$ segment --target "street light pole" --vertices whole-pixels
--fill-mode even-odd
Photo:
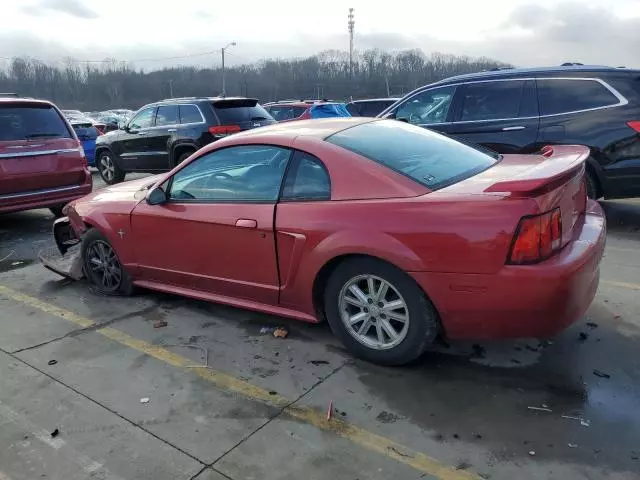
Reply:
[[[226,96],[226,85],[225,58],[225,52],[229,47],[237,45],[236,44],[236,42],[232,42],[221,48],[222,73],[222,91],[221,96],[224,97]]]

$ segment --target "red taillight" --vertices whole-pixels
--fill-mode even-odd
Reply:
[[[562,226],[560,209],[557,208],[549,212],[535,216],[525,217],[520,220],[511,248],[508,260],[508,264],[530,264],[540,262],[548,258],[560,249],[562,241]]]
[[[213,135],[227,135],[239,132],[241,131],[241,127],[238,125],[221,125],[217,126],[209,127],[208,131]]]
[[[81,141],[80,143],[79,139],[77,142],[77,147],[80,154],[83,167],[86,169],[89,167],[88,162],[84,148]]]
[[[640,121],[631,121],[627,122],[627,125],[634,130],[640,133]]]

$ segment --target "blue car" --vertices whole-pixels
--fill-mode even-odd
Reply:
[[[102,134],[93,124],[90,120],[71,120],[70,122],[77,135],[83,146],[89,166],[95,166],[95,160],[96,140],[98,136]]]

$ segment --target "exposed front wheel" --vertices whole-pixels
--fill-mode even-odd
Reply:
[[[115,251],[109,242],[107,238],[95,229],[90,229],[83,239],[81,251],[84,272],[86,277],[90,284],[97,288],[99,292],[111,295],[115,294],[128,295],[132,293],[133,289],[131,278],[121,264]]]
[[[382,261],[366,257],[347,260],[338,266],[329,279],[325,293],[325,309],[328,320],[335,335],[356,355],[371,362],[386,365],[398,365],[410,362],[418,358],[435,339],[438,329],[438,320],[434,307],[413,279],[398,269]]]
[[[101,177],[106,184],[111,185],[124,181],[125,173],[119,168],[114,160],[113,155],[110,151],[102,151],[99,155],[96,164]]]

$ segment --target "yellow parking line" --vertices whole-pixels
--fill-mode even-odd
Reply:
[[[631,289],[638,290],[640,290],[640,284],[631,283],[615,281],[604,280],[600,282],[607,285],[613,286]]]
[[[344,438],[362,447],[386,456],[426,474],[445,480],[469,480],[479,478],[469,472],[449,467],[426,455],[412,450],[389,439],[336,418],[327,421],[325,413],[312,408],[291,405],[292,400],[210,367],[192,368],[193,361],[187,358],[133,337],[111,327],[96,328],[96,332],[113,341],[150,356],[170,365],[191,371],[219,388],[235,392],[247,398],[282,407],[287,415]],[[0,294],[10,299],[73,323],[85,328],[97,325],[93,320],[1,285]]]

